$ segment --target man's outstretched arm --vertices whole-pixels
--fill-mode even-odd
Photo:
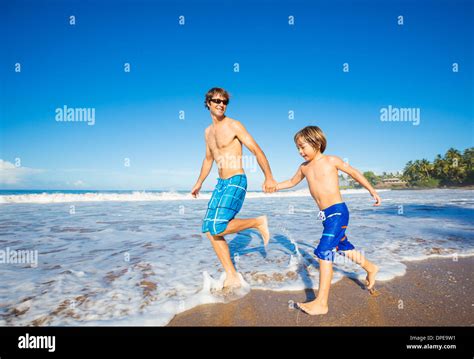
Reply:
[[[199,193],[199,192],[204,181],[206,179],[210,172],[212,168],[213,163],[213,159],[212,154],[208,145],[207,140],[206,141],[206,152],[205,157],[202,163],[201,171],[198,179],[196,183],[191,191],[191,194],[196,198]]]
[[[253,138],[239,121],[234,121],[233,126],[236,132],[238,139],[248,148],[250,152],[256,156],[257,161],[265,176],[265,181],[262,187],[264,192],[274,192],[276,187],[277,183],[273,177],[269,163],[263,151],[262,150]]]

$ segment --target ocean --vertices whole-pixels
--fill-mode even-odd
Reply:
[[[197,200],[184,192],[144,191],[0,191],[0,325],[80,325],[165,325],[177,314],[200,304],[230,301],[246,294],[250,289],[285,290],[317,289],[319,272],[313,251],[322,233],[322,223],[317,218],[318,210],[307,189],[270,194],[250,191],[238,218],[268,215],[271,235],[270,244],[265,249],[258,233],[252,230],[226,236],[234,262],[245,282],[242,290],[229,296],[219,291],[224,278],[221,266],[206,236],[201,233],[201,225],[210,193],[205,191]],[[381,190],[382,207],[373,207],[373,200],[365,190],[341,191],[351,214],[347,235],[349,240],[373,262],[380,267],[379,280],[385,281],[405,274],[404,262],[436,257],[474,256],[474,199],[472,190],[437,189],[433,190]],[[359,267],[345,261],[343,256],[336,256],[333,284],[345,276],[362,279],[366,275]],[[20,253],[30,253],[22,262]]]

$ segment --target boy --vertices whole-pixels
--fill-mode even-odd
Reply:
[[[257,229],[261,233],[265,245],[269,242],[269,235],[267,216],[243,219],[235,219],[236,214],[240,211],[244,201],[247,187],[247,179],[242,166],[242,145],[246,146],[256,157],[257,161],[265,176],[265,181],[262,188],[266,192],[274,192],[277,183],[274,179],[266,156],[252,137],[240,122],[226,116],[225,112],[229,101],[229,95],[223,88],[211,88],[205,96],[205,106],[210,112],[212,123],[205,131],[206,153],[198,180],[191,191],[193,196],[197,197],[203,182],[210,172],[214,161],[217,163],[219,175],[218,182],[212,194],[202,226],[202,232],[207,235],[226,273],[226,278],[224,282],[224,290],[230,290],[241,286],[240,279],[232,262],[228,246],[223,235],[234,233],[251,228]]]
[[[349,213],[346,205],[342,200],[338,183],[338,170],[345,172],[367,189],[376,201],[375,206],[380,206],[381,199],[375,190],[360,172],[335,156],[323,155],[327,142],[323,133],[318,126],[308,126],[296,133],[294,138],[298,151],[305,161],[300,166],[292,179],[277,184],[276,190],[288,189],[295,186],[306,178],[312,196],[315,200],[320,210],[319,215],[323,222],[324,229],[320,242],[314,252],[319,259],[320,267],[320,278],[318,295],[316,299],[307,303],[297,303],[299,308],[310,315],[326,314],[328,310],[328,299],[332,276],[332,263],[334,259],[335,252],[341,252],[347,257],[361,266],[367,272],[366,285],[370,293],[374,294],[375,277],[378,271],[378,267],[366,259],[360,252],[356,251],[345,235],[349,219]]]

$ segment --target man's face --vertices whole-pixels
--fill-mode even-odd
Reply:
[[[218,117],[223,117],[227,106],[228,100],[224,97],[221,95],[217,94],[212,96],[211,100],[208,101],[208,105],[212,114]]]

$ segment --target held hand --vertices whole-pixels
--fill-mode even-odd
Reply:
[[[375,202],[374,206],[380,206],[380,205],[382,201],[380,197],[377,193],[378,192],[374,192],[372,193],[371,194],[373,198],[374,198],[376,202]]]
[[[191,191],[192,196],[195,198],[197,198],[198,195],[202,185],[198,183],[193,187],[193,189]]]
[[[266,179],[263,185],[263,191],[266,193],[272,193],[276,191],[277,182],[272,178],[268,179]]]

